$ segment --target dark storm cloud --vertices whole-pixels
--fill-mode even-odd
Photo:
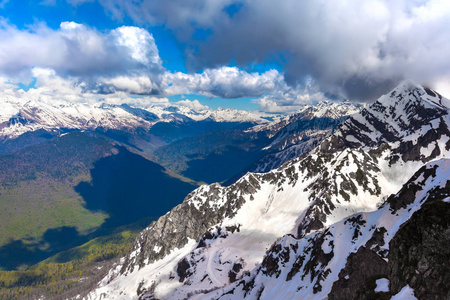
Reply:
[[[176,32],[179,39],[188,42],[195,54],[187,56],[197,69],[212,68],[234,61],[243,66],[250,63],[264,63],[268,58],[282,54],[285,59],[285,78],[290,85],[303,84],[304,77],[311,75],[324,91],[360,99],[370,98],[386,91],[402,79],[407,78],[432,86],[450,78],[450,61],[447,56],[450,51],[450,4],[446,1],[389,1],[385,0],[351,1],[246,0],[238,1],[225,0],[217,1],[195,0],[176,1],[146,0],[135,2],[120,0],[102,0],[103,5],[117,18],[129,16],[141,23],[164,24]],[[198,30],[211,32],[199,40],[195,34]],[[230,11],[232,4],[236,9]]]

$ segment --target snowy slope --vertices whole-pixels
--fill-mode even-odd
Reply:
[[[323,299],[328,296],[332,289],[333,283],[341,277],[342,281],[349,280],[344,274],[338,275],[345,266],[349,255],[364,247],[373,251],[373,255],[378,254],[380,261],[387,258],[389,250],[389,243],[396,234],[401,225],[405,223],[425,202],[434,196],[437,187],[440,191],[440,197],[448,197],[450,189],[440,190],[450,182],[450,159],[442,159],[428,164],[419,170],[407,184],[409,189],[416,186],[417,190],[414,198],[402,207],[396,207],[402,202],[401,191],[386,202],[376,211],[368,213],[359,213],[334,224],[323,231],[310,234],[301,239],[297,239],[289,235],[279,239],[267,254],[262,264],[234,284],[202,296],[206,299],[210,298],[231,299],[257,298],[262,299]]]
[[[392,238],[398,228],[425,200],[428,190],[444,183],[449,168],[447,160],[437,160],[450,157],[449,102],[436,93],[406,81],[388,94],[345,121],[334,134],[325,140],[306,157],[294,160],[273,171],[263,174],[247,174],[228,188],[217,185],[203,186],[188,195],[183,203],[149,226],[137,239],[130,254],[103,280],[99,287],[88,295],[86,299],[116,299],[119,295],[126,299],[148,298],[169,299],[209,299],[221,296],[225,299],[259,298],[312,299],[323,299],[330,291],[349,255],[368,243],[377,228],[385,228]],[[389,195],[398,193],[402,187],[419,169],[423,170],[410,180],[415,184],[425,188],[395,214],[389,211],[393,204],[383,204]],[[378,253],[382,258],[387,248],[380,244]],[[439,175],[431,176],[425,171],[431,168]],[[436,161],[421,169],[430,160]],[[383,237],[385,244],[390,240]]]

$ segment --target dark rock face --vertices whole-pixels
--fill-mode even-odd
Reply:
[[[9,119],[7,126],[10,126],[18,124],[27,125],[25,124],[30,124],[34,123],[34,121],[23,117],[20,113],[16,115]]]
[[[314,176],[320,173],[319,178],[307,187],[312,192],[308,199],[315,204],[308,208],[304,218],[299,224],[297,231],[297,237],[300,238],[313,231],[322,229],[327,217],[332,211],[336,209],[336,204],[332,200],[333,196],[340,196],[343,201],[349,201],[354,196],[358,194],[358,186],[374,195],[378,195],[382,192],[375,175],[379,170],[376,154],[376,149],[373,153],[369,153],[360,149],[353,149],[343,154],[341,162],[332,170],[326,170],[324,166],[327,163],[332,164],[337,161],[324,154],[321,149],[318,153],[318,159],[314,161],[311,157],[306,158],[303,162],[302,167],[308,171],[308,176]],[[357,171],[346,174],[340,171],[351,162],[357,166]],[[337,173],[343,181],[339,184],[337,184]],[[381,150],[386,148],[385,143],[379,147]]]
[[[289,261],[290,257],[290,249],[286,247],[282,247],[280,244],[276,244],[275,246],[271,248],[269,253],[267,254],[262,263],[261,266],[262,273],[269,276],[275,276],[278,278],[281,272],[279,264],[283,266]]]
[[[384,246],[385,244],[384,236],[387,231],[386,228],[382,227],[377,227],[379,228],[376,228],[374,233],[370,240],[366,243],[365,247],[377,253],[380,257],[385,258],[387,257],[388,250],[386,249],[381,249],[381,246]]]
[[[419,299],[450,299],[450,272],[450,217],[450,204],[441,200],[450,196],[450,181],[443,187],[439,187],[429,190],[427,200],[420,210],[414,213],[412,217],[404,223],[389,244],[388,263],[383,258],[387,254],[379,250],[384,244],[384,238],[385,228],[377,228],[372,237],[364,247],[359,248],[357,252],[349,255],[345,268],[339,274],[339,279],[334,283],[328,299],[388,299],[392,295],[397,294],[407,283],[415,292],[415,296]],[[397,196],[391,197],[387,201],[394,213],[412,203],[411,199],[420,188],[422,182],[413,183],[420,175],[424,177],[423,181],[437,173],[434,167],[428,169],[424,167],[407,183]],[[374,293],[375,281],[379,278],[388,278],[390,282],[390,293]]]
[[[182,259],[182,260],[178,262],[177,267],[177,274],[179,277],[179,281],[183,283],[184,279],[190,275],[191,275],[190,271],[189,273],[190,265],[187,259],[185,258]]]
[[[404,161],[420,160],[425,163],[435,158],[440,154],[440,150],[436,143],[441,137],[446,136],[450,136],[450,131],[442,117],[439,117],[439,126],[428,131],[422,136],[418,137],[417,143],[413,144],[412,141],[401,141],[399,147],[394,150],[395,156],[393,157],[401,156]],[[427,148],[431,144],[435,144],[434,148],[428,156],[421,154],[421,148]]]
[[[450,275],[448,271],[450,267],[450,204],[441,200],[450,197],[450,179],[443,185],[439,185],[427,191],[425,202],[419,210],[412,215],[410,219],[403,224],[389,243],[389,252],[382,250],[381,246],[385,245],[385,234],[387,230],[383,227],[375,228],[373,235],[364,246],[359,248],[357,252],[349,255],[346,265],[339,274],[339,279],[334,283],[328,299],[388,299],[407,285],[414,289],[417,299],[450,299]],[[400,213],[400,209],[407,209],[410,204],[417,200],[417,192],[423,190],[430,178],[437,176],[437,165],[431,167],[425,166],[418,170],[396,195],[389,197],[386,202],[392,214]],[[389,292],[374,292],[376,285],[375,281],[380,278],[386,278],[390,281]],[[357,216],[346,220],[360,226],[362,225]],[[382,258],[387,258],[387,262]]]
[[[242,270],[243,266],[242,263],[235,263],[230,271],[228,275],[229,277],[230,282],[235,282],[237,279],[238,273]]]
[[[370,290],[369,286],[374,284],[376,278],[386,277],[387,269],[387,262],[380,257],[373,251],[365,247],[360,247],[357,252],[349,255],[345,268],[339,273],[339,280],[334,283],[331,292],[328,296],[328,300],[355,299],[367,299],[374,294],[374,286]]]
[[[312,257],[305,263],[304,269],[304,273],[302,276],[303,280],[309,273],[312,283],[316,278],[316,281],[313,287],[313,293],[315,294],[318,292],[322,291],[322,284],[331,272],[331,270],[327,267],[329,263],[334,256],[334,252],[326,253],[323,251],[322,246],[327,235],[331,235],[330,231],[326,231],[321,235],[314,241],[310,256]],[[332,249],[335,246],[331,245]]]
[[[315,294],[322,291],[323,283],[331,272],[331,269],[328,268],[328,265],[334,256],[334,243],[332,239],[329,243],[326,238],[329,236],[333,236],[330,231],[327,230],[322,233],[308,239],[309,245],[302,253],[297,252],[299,246],[291,246],[295,256],[292,257],[295,259],[291,269],[286,277],[286,281],[291,281],[296,276],[300,276],[302,280],[309,277],[310,281],[313,286],[313,293]],[[285,268],[285,262],[289,261],[290,256],[286,255],[287,249],[285,248],[284,253],[280,253],[282,265]],[[322,247],[325,243],[331,249],[325,253]]]
[[[450,226],[450,204],[439,200],[429,203],[425,203],[421,210],[417,211],[400,229],[389,245],[391,250],[388,256],[389,260],[389,268],[390,288],[393,293],[397,293],[408,283],[415,291],[415,296],[419,299],[450,299]]]

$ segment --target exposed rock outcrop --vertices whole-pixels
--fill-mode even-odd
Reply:
[[[419,299],[431,299],[435,300],[450,299],[450,203],[437,200],[423,205],[422,209],[415,213],[400,229],[390,243],[390,252],[388,256],[389,262],[389,270],[390,288],[393,293],[397,293],[407,284],[415,290],[415,296]]]

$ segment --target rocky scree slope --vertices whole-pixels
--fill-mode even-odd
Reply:
[[[202,186],[187,196],[184,202],[152,224],[138,236],[131,251],[86,298],[90,299],[122,297],[133,299],[205,299],[215,298],[226,299],[271,299],[275,296],[302,299],[322,299],[339,287],[341,272],[352,259],[349,255],[359,252],[364,245],[378,257],[362,252],[377,261],[384,260],[390,253],[388,245],[400,226],[428,200],[433,191],[447,185],[448,160],[439,160],[450,156],[449,101],[435,92],[405,81],[395,89],[344,122],[334,133],[306,156],[292,161],[273,171],[262,174],[249,173],[227,188],[218,185]],[[396,292],[408,279],[395,280],[391,292]],[[386,268],[371,272],[384,276]],[[412,186],[417,186],[415,195],[409,195]],[[386,269],[399,270],[394,265]],[[351,280],[348,274],[341,280]],[[402,188],[407,197],[401,197]]]

